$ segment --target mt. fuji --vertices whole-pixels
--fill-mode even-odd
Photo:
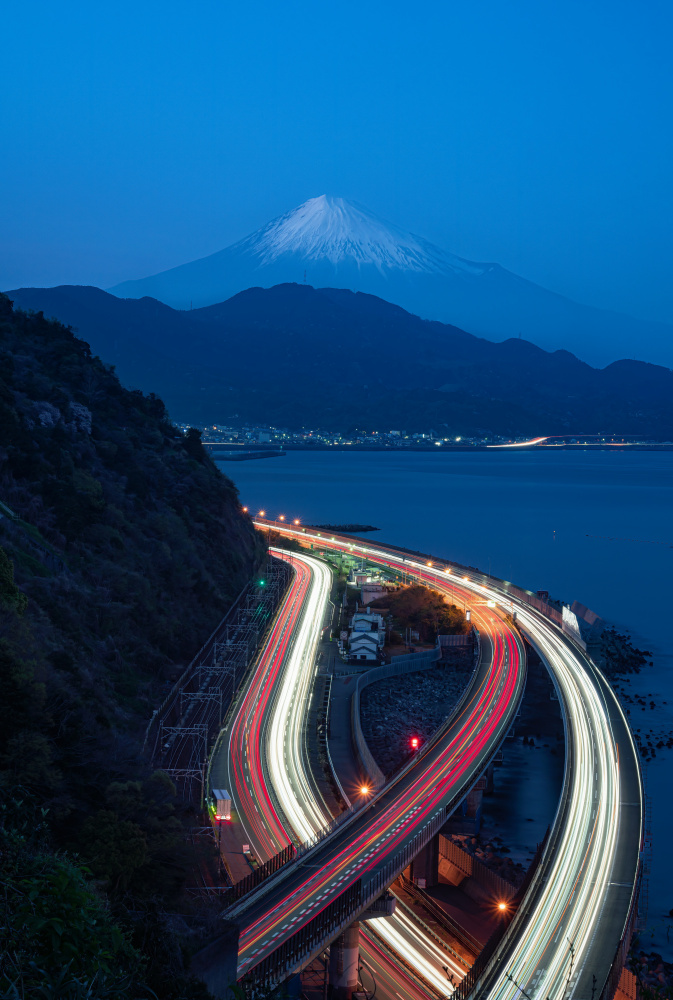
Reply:
[[[592,364],[603,365],[627,356],[673,367],[673,328],[582,305],[515,275],[495,263],[479,263],[465,260],[389,223],[346,199],[324,195],[311,199],[222,251],[143,279],[124,282],[108,290],[119,297],[138,298],[149,295],[179,310],[216,304],[249,287],[268,287],[289,282],[348,289],[374,294],[424,318],[447,322],[494,341],[521,336],[548,350],[567,349]]]

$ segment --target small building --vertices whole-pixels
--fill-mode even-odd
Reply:
[[[366,612],[356,612],[351,621],[351,640],[356,633],[375,634],[378,646],[383,647],[385,639],[385,626],[383,618],[380,614],[372,613],[370,606]]]
[[[380,658],[380,648],[377,637],[374,632],[352,632],[349,644],[349,655],[352,662],[378,662]]]
[[[386,596],[388,592],[386,588],[381,583],[366,583],[361,586],[361,594],[362,604],[366,606],[373,601]]]

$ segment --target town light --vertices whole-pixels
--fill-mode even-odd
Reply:
[[[294,522],[295,525],[299,525],[300,524],[300,520],[299,519],[295,519]]]
[[[245,506],[242,508],[243,512],[248,512],[248,507]]]
[[[364,795],[365,795],[369,793],[369,786],[363,784],[360,788],[360,793]]]
[[[265,512],[264,510],[260,510],[258,516],[263,517],[265,516]]]
[[[506,911],[507,909],[507,903],[505,902],[500,902],[498,905],[498,909],[502,912]]]
[[[283,521],[285,520],[285,516],[283,515],[279,515],[279,520]]]

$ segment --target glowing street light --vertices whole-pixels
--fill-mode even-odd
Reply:
[[[265,516],[265,512],[264,510],[260,510],[258,516],[263,517]]]
[[[365,795],[369,794],[370,789],[368,788],[370,787],[365,784],[363,784],[360,788],[360,794]]]

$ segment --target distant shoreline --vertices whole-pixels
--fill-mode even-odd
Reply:
[[[401,447],[382,445],[352,445],[300,444],[283,443],[282,447],[259,445],[255,450],[259,452],[265,449],[272,453],[285,452],[337,452],[341,453],[358,452],[388,452],[400,455],[410,452],[421,452],[439,454],[448,452],[469,453],[491,453],[577,451],[610,451],[629,452],[638,451],[673,452],[673,443],[627,444],[591,444],[525,445],[488,446],[484,445],[457,445],[427,446],[413,445]],[[208,448],[217,460],[217,449],[222,448],[230,449],[239,447],[249,449],[248,445],[203,441],[204,446]]]

